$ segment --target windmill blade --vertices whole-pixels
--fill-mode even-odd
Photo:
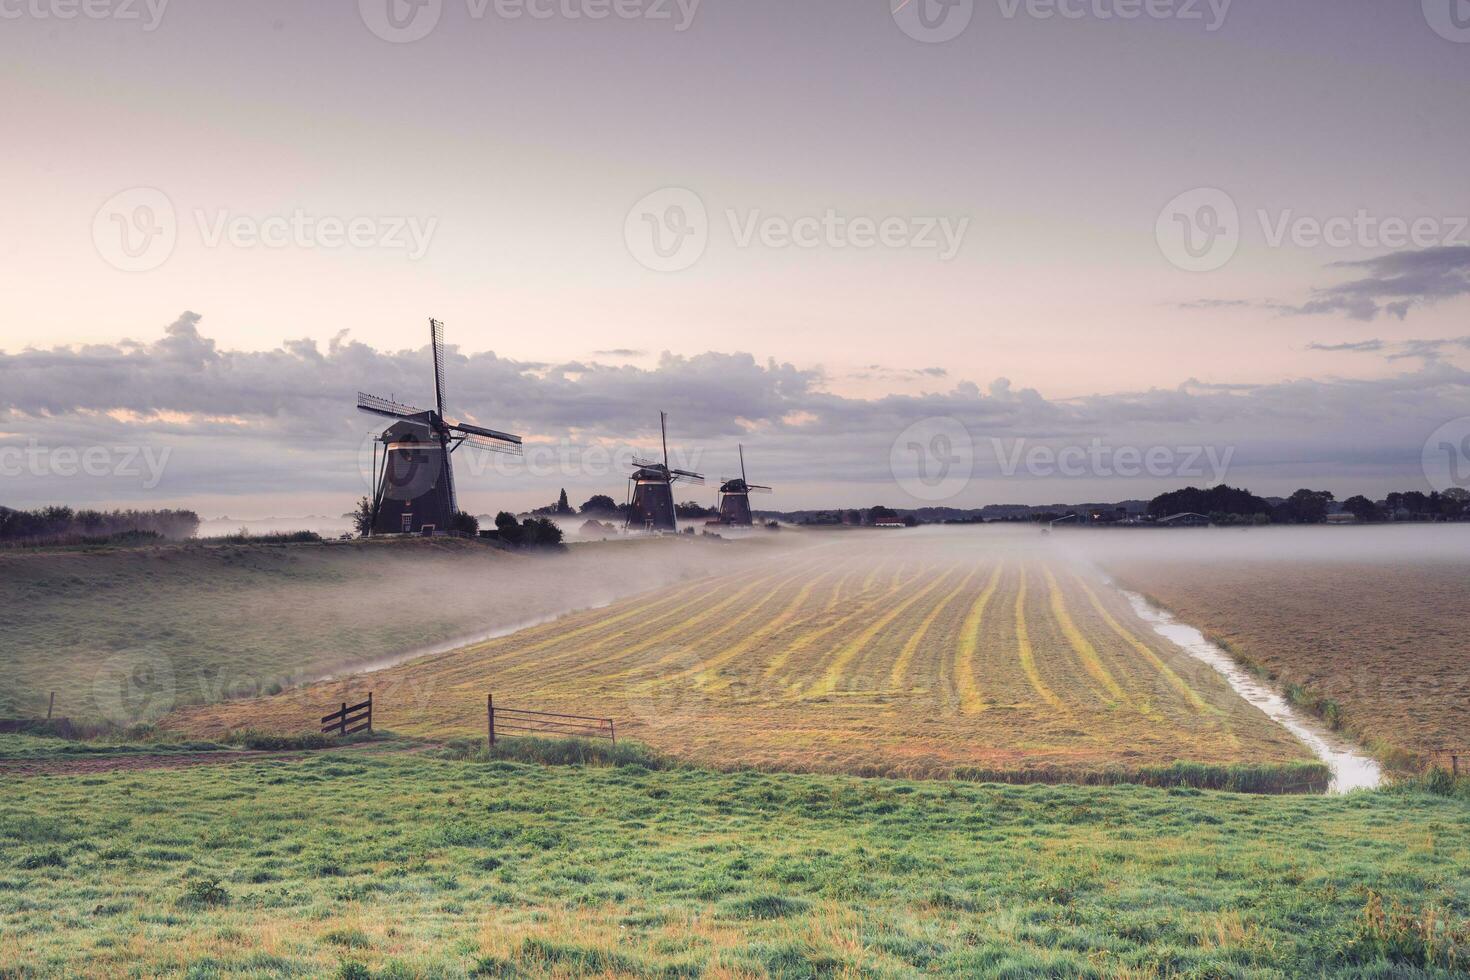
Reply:
[[[701,474],[675,469],[670,470],[671,477],[676,479],[681,478],[690,483],[699,485],[703,485],[705,481],[705,477]]]
[[[445,419],[446,423],[451,430],[462,433],[468,436],[475,436],[520,446],[523,440],[521,436],[490,429],[454,420]]]
[[[774,492],[772,487],[760,485],[747,485],[748,492],[763,493],[768,494]]]
[[[664,463],[643,457],[633,457],[632,462],[635,467],[653,469],[662,469]]]
[[[446,415],[444,381],[444,356],[443,323],[431,318],[431,343],[435,378],[436,406],[441,417]]]
[[[485,452],[516,456],[523,455],[522,447],[518,438],[515,442],[508,442],[456,429],[462,444]]]
[[[426,410],[407,405],[366,393],[358,392],[357,408],[362,411],[391,418],[408,418],[424,414]]]

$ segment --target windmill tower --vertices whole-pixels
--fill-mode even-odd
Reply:
[[[666,413],[660,411],[663,454],[663,462],[634,457],[633,463],[636,468],[630,479],[631,497],[626,527],[654,531],[677,531],[677,525],[671,484],[681,479],[693,484],[703,485],[703,475],[689,471],[670,468],[668,459]]]
[[[520,455],[522,437],[456,421],[445,415],[443,323],[430,319],[436,408],[425,410],[359,391],[357,409],[395,420],[374,444],[374,486],[372,534],[450,532],[458,508],[450,456],[463,444],[488,452]],[[378,443],[382,443],[382,461],[380,469]]]
[[[750,493],[771,493],[772,487],[748,484],[741,445],[739,449],[741,469],[739,478],[722,478],[719,494],[719,524],[734,527],[749,527],[753,525],[753,519],[749,501]]]

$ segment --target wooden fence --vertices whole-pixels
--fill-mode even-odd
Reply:
[[[500,733],[552,735],[562,737],[607,738],[615,746],[616,740],[614,720],[610,718],[597,718],[495,706],[492,695],[487,695],[487,728],[489,745],[493,747]]]
[[[1470,774],[1470,749],[1459,747],[1446,747],[1435,750],[1433,757],[1433,764],[1443,766],[1449,770],[1452,775]]]
[[[351,707],[345,701],[341,705],[340,710],[321,718],[323,734],[336,734],[344,736],[366,731],[371,734],[372,728],[373,694],[369,692],[367,700]]]

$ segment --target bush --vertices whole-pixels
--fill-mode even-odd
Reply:
[[[199,877],[186,882],[185,891],[179,902],[182,907],[220,907],[228,904],[230,896],[217,877]]]

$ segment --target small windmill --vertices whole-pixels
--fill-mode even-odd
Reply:
[[[737,478],[722,478],[719,494],[719,523],[726,526],[749,527],[753,525],[753,519],[748,497],[752,493],[772,493],[772,488],[768,486],[748,484],[741,445],[739,449],[741,469],[741,475]]]
[[[671,484],[680,480],[699,485],[704,483],[703,475],[689,471],[670,468],[668,458],[666,413],[660,412],[663,453],[663,462],[634,457],[633,463],[636,468],[630,479],[631,497],[626,527],[656,531],[676,531],[677,525]]]
[[[443,323],[430,319],[436,408],[425,410],[359,391],[357,398],[358,410],[396,420],[374,443],[374,465],[373,533],[430,533],[451,531],[458,508],[453,479],[451,454],[464,444],[486,452],[520,455],[522,437],[453,420],[445,415]],[[383,444],[382,465],[379,469],[377,442]]]

